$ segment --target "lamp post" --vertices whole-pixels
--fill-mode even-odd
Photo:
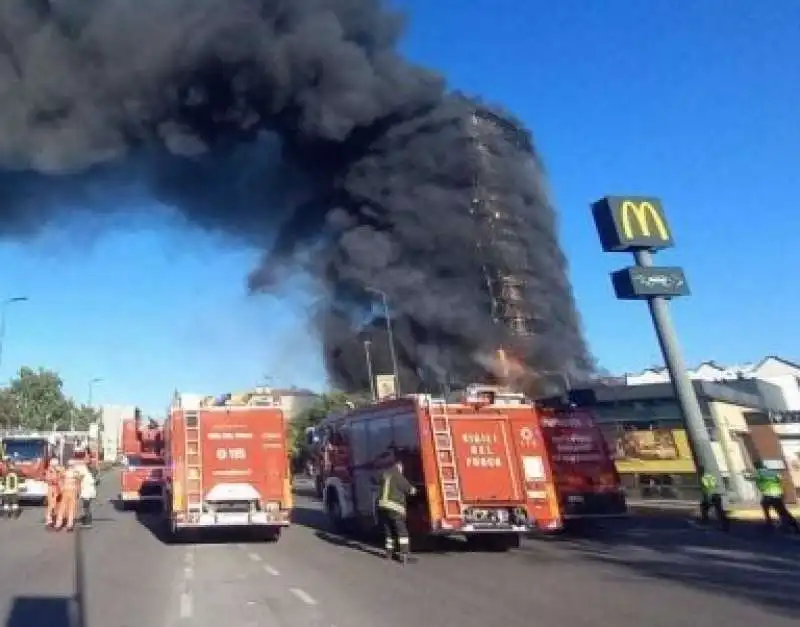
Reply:
[[[373,402],[376,400],[376,394],[371,353],[371,340],[364,340],[363,342],[365,353],[366,366],[369,380],[370,390]]]
[[[104,381],[104,378],[96,377],[89,380],[87,385],[88,389],[87,401],[87,405],[91,410],[93,406],[93,389],[95,384],[100,383]],[[74,412],[71,417],[70,431],[75,432],[75,425]]]
[[[2,365],[3,352],[7,321],[7,312],[8,306],[14,303],[25,302],[29,300],[28,297],[21,296],[19,297],[14,297],[5,299],[0,306],[0,365]]]
[[[400,389],[399,372],[392,325],[387,293],[377,288],[368,287],[367,290],[380,296],[382,301],[384,312],[389,347],[393,370],[393,375],[395,386],[395,396],[400,397]]]

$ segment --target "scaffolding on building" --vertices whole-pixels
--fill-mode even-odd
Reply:
[[[510,149],[527,153],[534,159],[532,140],[529,132],[513,122],[484,107],[472,106],[466,127],[474,147],[473,194],[470,212],[479,224],[476,245],[480,256],[485,286],[491,302],[493,320],[497,324],[503,325],[510,335],[521,338],[531,336],[534,331],[534,316],[531,309],[528,291],[530,272],[529,254],[523,239],[524,231],[510,197],[506,155]]]

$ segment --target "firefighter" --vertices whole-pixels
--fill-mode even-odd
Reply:
[[[56,521],[58,506],[60,498],[61,468],[58,458],[54,457],[50,460],[47,468],[45,478],[47,485],[47,493],[45,521],[45,526],[49,528],[53,528]]]
[[[700,475],[701,495],[700,511],[702,524],[708,524],[710,510],[714,510],[716,520],[722,530],[728,531],[730,525],[730,521],[724,508],[722,493],[715,476],[705,470],[703,466],[698,466],[698,474]]]
[[[21,511],[19,503],[19,497],[20,479],[13,463],[7,460],[4,467],[2,498],[3,508],[3,515],[8,518],[17,518],[21,515]]]
[[[89,467],[84,465],[81,467],[80,488],[80,500],[81,520],[82,526],[89,528],[92,526],[92,502],[96,497],[96,483],[94,474]]]
[[[755,483],[757,488],[761,494],[761,504],[766,524],[771,528],[773,523],[771,513],[773,509],[780,519],[781,526],[791,529],[795,534],[800,534],[800,526],[797,521],[788,510],[784,501],[784,492],[780,474],[766,468],[761,460],[754,464],[755,472],[745,476]]]
[[[416,494],[416,489],[408,482],[403,473],[403,463],[395,458],[391,467],[384,471],[381,478],[380,489],[377,505],[380,519],[384,528],[386,556],[389,559],[399,559],[405,563],[409,559],[410,540],[407,526],[406,503],[407,497]]]
[[[77,470],[75,460],[70,460],[65,471],[61,475],[62,478],[60,486],[60,497],[55,528],[57,530],[64,528],[68,531],[73,531],[77,515],[78,499],[80,488],[80,474]]]

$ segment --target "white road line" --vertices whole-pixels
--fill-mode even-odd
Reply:
[[[194,576],[194,569],[190,566],[188,566],[184,568],[184,580],[189,581],[193,580]]]
[[[194,556],[193,552],[190,550],[188,551],[187,551],[184,557],[185,564],[188,566],[192,566],[194,563]]]
[[[290,588],[290,591],[300,600],[304,603],[308,605],[317,605],[317,601],[306,592],[304,590],[297,588]]]
[[[279,576],[280,572],[276,569],[268,564],[263,564],[263,568],[266,572],[272,576]]]
[[[180,602],[180,617],[184,619],[192,617],[193,613],[193,599],[191,593],[187,592],[181,593]]]
[[[251,552],[247,554],[252,561],[258,562],[262,561],[262,560],[261,556],[255,553]]]

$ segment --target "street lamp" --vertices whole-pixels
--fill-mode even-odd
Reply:
[[[371,340],[364,340],[363,343],[365,354],[366,364],[371,394],[373,402],[376,400],[376,393],[371,354]]]
[[[367,290],[380,296],[382,301],[388,338],[389,347],[393,370],[393,374],[395,385],[395,396],[400,397],[399,372],[392,326],[387,294],[383,291],[377,288],[367,287]]]
[[[7,309],[10,304],[28,301],[28,297],[19,296],[21,297],[14,297],[5,299],[0,306],[0,366],[2,363],[3,349],[6,331],[6,327]]]
[[[104,381],[104,378],[96,377],[88,381],[88,396],[87,403],[88,407],[92,408],[93,396],[93,389],[95,384],[100,383]]]
[[[93,397],[93,389],[95,384],[99,383],[104,381],[104,379],[99,377],[95,377],[88,381],[88,390],[87,405],[89,409],[92,409]],[[73,432],[75,431],[75,418],[74,411],[71,415],[70,426],[70,431]]]

